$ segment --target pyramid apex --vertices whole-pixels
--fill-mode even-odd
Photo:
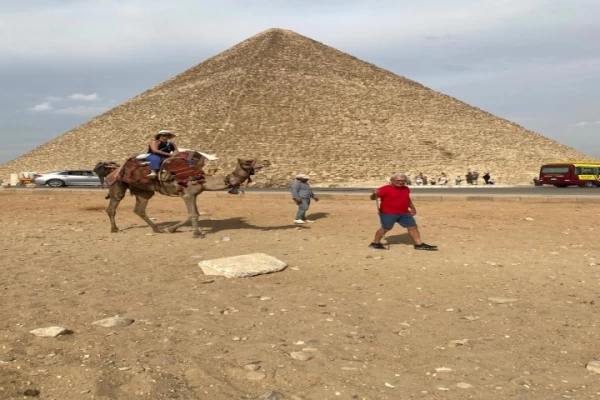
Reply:
[[[281,28],[273,27],[258,33],[252,37],[269,36],[273,35],[282,34],[292,36],[303,36],[293,31],[286,29]]]

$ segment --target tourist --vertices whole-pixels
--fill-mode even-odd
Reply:
[[[455,184],[456,186],[460,186],[462,181],[462,179],[460,175],[457,175],[455,178]]]
[[[486,185],[488,185],[491,177],[490,176],[489,172],[486,172],[483,176],[483,178],[485,182]]]
[[[438,180],[439,185],[447,185],[448,181],[448,180],[445,173],[442,173],[439,179]]]
[[[414,216],[418,213],[410,197],[410,189],[406,186],[407,178],[405,174],[394,174],[390,180],[390,184],[374,190],[370,197],[373,200],[381,199],[381,203],[379,207],[379,212],[381,227],[376,231],[374,241],[368,246],[375,249],[386,249],[380,242],[385,233],[392,229],[395,223],[407,229],[414,243],[414,249],[419,250],[437,250],[437,246],[433,246],[425,243],[421,240],[419,231]]]
[[[473,171],[472,176],[473,183],[476,185],[478,184],[479,174],[479,172],[475,171]]]
[[[467,184],[471,185],[473,182],[473,175],[471,171],[468,171],[467,175],[466,173],[466,180]]]
[[[309,184],[308,185],[309,176],[305,174],[297,174],[295,180],[291,183],[290,188],[293,200],[298,206],[295,220],[293,222],[297,224],[304,224],[308,222],[315,222],[306,219],[306,213],[310,206],[311,199],[318,201],[320,200],[315,196]]]
[[[152,170],[148,177],[153,178],[157,177],[158,172],[164,160],[170,157],[177,155],[179,151],[175,143],[171,142],[171,141],[176,135],[167,130],[161,130],[156,134],[154,138],[149,144],[146,160],[150,162],[150,169]]]
[[[415,184],[418,186],[422,185],[423,183],[423,175],[424,174],[420,173],[416,176],[415,180]]]

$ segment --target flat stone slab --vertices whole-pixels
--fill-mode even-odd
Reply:
[[[248,277],[282,271],[288,264],[272,256],[262,253],[253,253],[251,254],[200,261],[199,265],[205,275],[219,275],[231,278],[235,278]]]
[[[133,319],[121,317],[120,316],[117,316],[105,319],[92,322],[93,325],[96,325],[109,328],[116,327],[125,327],[131,325],[134,321]]]
[[[50,327],[42,328],[35,329],[29,332],[36,336],[41,337],[56,337],[61,335],[65,335],[70,333],[72,332],[67,329],[59,326],[54,326]]]
[[[514,298],[494,297],[489,297],[487,300],[494,303],[499,304],[506,304],[518,301],[518,299]]]

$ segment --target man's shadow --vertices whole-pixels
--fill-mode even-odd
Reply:
[[[408,233],[401,233],[403,234],[399,234],[391,236],[387,236],[383,239],[389,244],[399,244],[412,245],[414,244],[412,240],[412,239]]]
[[[327,218],[329,215],[329,213],[325,212],[316,212],[318,213],[313,213],[307,214],[307,218],[310,220],[316,221],[317,220]]]

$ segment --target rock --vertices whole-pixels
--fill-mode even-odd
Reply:
[[[346,337],[354,339],[361,339],[365,338],[365,335],[363,335],[357,332],[350,332],[346,334]]]
[[[525,378],[521,376],[510,379],[512,380],[509,381],[518,385],[529,387],[531,386],[531,383]]]
[[[313,355],[302,351],[300,352],[291,352],[290,355],[293,359],[301,361],[307,361],[313,358]]]
[[[530,217],[527,217],[523,219],[526,221],[534,221],[534,218]]]
[[[255,400],[284,400],[285,396],[281,393],[273,391],[272,391],[263,395],[257,399]]]
[[[395,386],[389,383],[385,382],[384,385],[389,388],[395,388]]]
[[[266,373],[265,373],[261,371],[251,371],[246,374],[246,379],[254,381],[258,381],[262,380],[266,378]]]
[[[435,371],[438,372],[451,372],[452,370],[452,369],[445,367],[439,367],[441,368],[436,368]]]
[[[244,369],[248,371],[256,371],[260,369],[262,367],[257,363],[252,363],[244,365]]]
[[[126,327],[132,324],[135,320],[133,319],[116,316],[114,317],[108,318],[101,320],[96,321],[91,324],[109,328],[116,327]]]
[[[455,340],[451,341],[448,343],[448,347],[454,347],[463,346],[467,346],[469,343],[469,339],[464,339],[460,340]]]
[[[40,391],[36,389],[28,389],[23,392],[23,394],[24,396],[29,397],[37,397],[40,395]]]
[[[65,328],[58,326],[54,326],[50,327],[44,328],[39,328],[31,331],[29,332],[36,336],[41,337],[56,337],[60,335],[64,335],[68,334],[72,332]]]
[[[478,317],[469,315],[465,316],[462,318],[465,319],[469,321],[474,321],[478,319]]]
[[[281,271],[286,268],[287,264],[276,258],[263,253],[255,253],[245,255],[208,260],[201,261],[199,265],[205,275],[221,275],[230,278],[234,278],[247,277]]]
[[[468,389],[473,387],[473,385],[464,382],[460,382],[456,384],[457,387],[463,389]]]
[[[487,299],[489,301],[498,304],[504,304],[514,302],[519,300],[517,299],[512,298],[496,297],[491,297]]]
[[[595,373],[596,373],[600,374],[600,361],[591,361],[586,365],[586,369]]]
[[[0,355],[0,363],[7,363],[15,361],[16,358],[13,356],[9,354],[4,354],[6,355]]]

